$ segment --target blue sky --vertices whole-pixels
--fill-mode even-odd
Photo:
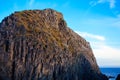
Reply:
[[[101,67],[120,67],[120,27],[120,9],[119,4],[120,6],[120,0],[6,0],[0,0],[1,5],[0,6],[0,20],[1,22],[4,17],[9,15],[15,11],[19,11],[29,9],[39,9],[52,8],[58,11],[63,13],[63,14],[68,26],[76,32],[82,36],[88,41],[89,41],[91,45],[95,56],[97,60],[98,65]]]

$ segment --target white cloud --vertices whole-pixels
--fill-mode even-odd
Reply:
[[[103,36],[91,34],[92,33],[82,32],[76,31],[76,33],[77,33],[83,37],[85,38],[89,37],[88,38],[98,39],[96,40],[104,41],[105,39]]]
[[[76,31],[78,34],[86,39],[87,38],[89,38],[89,41],[93,50],[93,52],[96,58],[97,62],[100,67],[120,67],[120,49],[119,48],[115,48],[111,46],[107,45],[106,41],[105,40],[106,38],[102,36],[98,35],[85,32]],[[91,37],[92,39],[93,40],[90,39]]]
[[[107,45],[105,44],[99,44],[98,42],[98,45],[96,44],[95,46],[97,46],[96,48],[94,47],[93,50],[95,56],[99,65],[99,66],[103,66],[104,68],[104,66],[111,67],[109,66],[116,67],[120,67],[120,62],[119,64],[120,60],[120,49],[119,48],[115,48]],[[92,44],[91,43],[91,45],[92,45]]]
[[[108,3],[110,8],[111,8],[111,9],[115,7],[115,2],[117,1],[113,0],[99,0],[95,1],[91,1],[90,4],[92,7],[97,5],[98,4]]]

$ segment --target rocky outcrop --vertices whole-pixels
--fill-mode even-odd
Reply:
[[[28,10],[14,13],[4,19],[3,20],[0,24],[0,80],[107,80],[106,76],[105,76],[101,73],[97,64],[91,48],[89,42],[88,42],[80,36],[67,27],[66,23],[63,18],[62,14],[54,10],[50,9],[47,9],[43,10]]]
[[[120,80],[120,74],[118,74],[116,80]]]

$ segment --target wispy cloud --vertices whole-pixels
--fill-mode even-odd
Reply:
[[[113,0],[109,0],[109,2],[110,8],[114,8],[115,6],[115,2],[117,1]]]
[[[29,2],[29,6],[32,6],[34,4],[34,0],[30,0]]]
[[[106,1],[104,0],[98,0],[96,1],[91,1],[89,4],[93,7],[97,5],[98,4],[104,3]]]
[[[85,38],[89,37],[88,38],[96,39],[102,41],[106,40],[105,39],[105,37],[98,35],[90,34],[92,33],[82,32],[76,31],[76,33],[77,33],[83,37]]]
[[[53,9],[57,7],[58,4],[47,1],[46,2],[42,2],[33,0],[29,0],[27,3],[27,5],[26,5],[28,9],[40,9],[49,8],[53,8]]]
[[[116,1],[114,0],[99,0],[95,1],[91,1],[90,4],[92,7],[93,7],[99,4],[108,3],[110,8],[111,8],[111,9],[115,7],[115,5]]]

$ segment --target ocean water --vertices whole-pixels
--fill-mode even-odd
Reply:
[[[107,76],[111,76],[115,77],[115,78],[111,78],[108,80],[115,80],[117,76],[119,73],[120,75],[120,68],[100,68],[101,72]]]

